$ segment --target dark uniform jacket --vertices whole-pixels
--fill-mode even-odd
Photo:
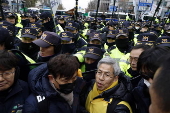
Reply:
[[[42,102],[46,99],[48,100],[48,105],[46,106],[48,110],[49,113],[80,113],[79,98],[79,93],[80,93],[82,88],[84,85],[84,80],[81,78],[77,78],[75,87],[73,92],[74,96],[74,100],[72,106],[71,106],[66,102],[64,98],[60,96],[58,92],[54,90],[54,89],[51,85],[49,81],[48,76],[47,64],[43,64],[36,68],[31,71],[29,75],[29,81],[28,81],[32,92],[34,92],[27,98],[26,103],[24,109],[24,113],[40,113],[40,111],[42,109],[38,109],[43,107],[41,106],[40,108],[40,101],[38,103],[37,98],[37,96],[41,96],[42,98],[43,99],[38,99]]]
[[[149,88],[144,84],[144,79],[141,79],[137,87],[133,89],[133,97],[134,97],[137,108],[137,112],[135,113],[149,113],[149,106],[151,103],[149,92]]]
[[[0,113],[18,113],[22,112],[23,106],[27,97],[29,96],[29,89],[27,83],[23,81],[19,80],[18,80],[15,85],[11,88],[11,91],[10,89],[5,97],[1,97],[3,96],[2,94],[1,96],[2,92],[0,92],[1,94],[0,95],[1,95],[0,100]]]

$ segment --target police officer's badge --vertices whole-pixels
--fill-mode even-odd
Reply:
[[[41,39],[45,39],[47,36],[47,34],[43,33],[41,37]]]
[[[148,41],[149,36],[148,38],[148,36],[143,36],[142,42],[143,41]]]

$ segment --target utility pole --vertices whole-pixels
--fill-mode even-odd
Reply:
[[[17,1],[17,14],[19,10],[19,4],[18,0]]]
[[[2,20],[4,20],[4,16],[2,4],[2,0],[0,0],[0,10],[2,18]]]
[[[115,6],[116,0],[114,0],[112,13],[112,18],[113,20],[113,15],[115,11],[114,12],[114,8],[117,6]]]
[[[98,10],[100,4],[100,0],[98,0],[96,13],[95,18],[95,20],[97,20]]]
[[[78,0],[76,0],[76,4],[74,16],[75,16],[75,20],[77,20],[78,14]]]

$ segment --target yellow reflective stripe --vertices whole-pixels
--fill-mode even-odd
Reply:
[[[117,104],[118,105],[122,104],[126,106],[127,106],[130,111],[130,113],[133,113],[130,105],[128,105],[130,104],[124,101],[122,101]]]
[[[22,53],[25,57],[31,64],[36,63],[35,61],[23,53]]]
[[[79,62],[82,62],[80,63],[84,62],[84,60],[83,53],[77,53],[72,55],[75,56],[78,58]]]
[[[22,30],[21,28],[16,36],[18,38],[21,40],[22,40],[21,36],[21,32]]]
[[[85,41],[83,38],[80,39],[84,40],[84,41],[87,45],[86,39]]]

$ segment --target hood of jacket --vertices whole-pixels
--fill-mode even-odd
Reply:
[[[28,76],[28,82],[32,92],[38,95],[41,95],[47,97],[52,97],[57,95],[58,93],[54,90],[49,81],[48,76],[49,72],[48,74],[47,64],[45,64],[47,63],[43,64],[32,70],[30,72]]]

